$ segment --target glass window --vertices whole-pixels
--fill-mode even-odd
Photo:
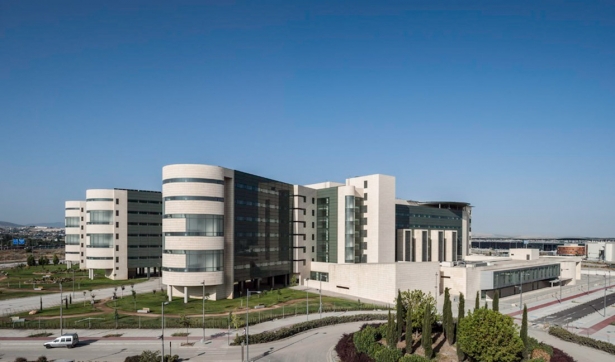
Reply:
[[[80,220],[79,222],[79,217],[66,217],[65,220],[65,227],[79,227],[80,225],[79,226]]]
[[[96,248],[111,248],[113,243],[113,234],[88,234],[87,236],[89,237],[90,241],[87,247]]]
[[[90,215],[88,224],[95,225],[111,225],[113,221],[113,211],[111,210],[90,210],[92,211],[88,211],[89,215]]]
[[[79,234],[67,234],[65,238],[65,244],[68,245],[79,245]]]

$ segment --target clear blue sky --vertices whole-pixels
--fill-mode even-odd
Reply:
[[[418,200],[458,200],[474,204],[473,232],[512,235],[572,236],[615,236],[615,148],[615,6],[611,1],[595,2],[540,3],[533,1],[442,2],[272,1],[261,2],[101,1],[1,1],[0,10],[0,220],[18,223],[62,221],[64,200],[83,199],[87,188],[131,188],[161,190],[161,167],[175,163],[211,163],[292,183],[305,184],[375,173],[389,174],[397,177],[397,197]]]

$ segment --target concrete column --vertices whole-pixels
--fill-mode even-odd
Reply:
[[[275,277],[273,276],[271,277],[270,278],[270,289],[272,289],[274,287],[275,283]]]
[[[150,267],[147,267],[147,277],[149,280],[150,276]]]
[[[92,280],[94,279],[94,270],[90,268],[89,271],[89,279]]]
[[[188,303],[188,287],[186,286],[184,286],[184,303]]]
[[[260,290],[260,278],[256,278],[255,281],[256,286],[256,290]]]
[[[167,289],[168,301],[172,301],[173,289],[174,288],[170,285],[167,285]]]

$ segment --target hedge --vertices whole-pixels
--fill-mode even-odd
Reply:
[[[386,319],[386,315],[382,314],[358,314],[358,315],[335,317],[326,317],[321,319],[295,324],[289,327],[282,328],[274,331],[268,331],[248,336],[250,344],[266,343],[287,338],[306,331],[317,328],[339,324],[363,321],[382,320]],[[245,335],[237,335],[231,345],[238,345],[245,341]]]
[[[603,351],[615,355],[615,345],[609,343],[578,335],[570,332],[563,328],[559,327],[551,327],[548,332],[549,334],[566,341],[572,342],[580,345],[589,347]]]

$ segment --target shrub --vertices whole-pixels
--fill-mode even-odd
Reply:
[[[17,357],[15,360],[15,362],[27,362],[27,359],[22,357]]]
[[[312,329],[344,323],[375,320],[382,320],[386,319],[386,316],[381,314],[358,314],[358,315],[335,317],[326,317],[321,319],[300,323],[273,331],[268,331],[252,335],[250,335],[250,344],[266,343],[290,337],[295,335]],[[231,345],[238,345],[245,341],[245,335],[237,335]]]
[[[129,356],[125,358],[124,362],[140,362],[140,356],[138,355],[134,355],[136,356]]]
[[[532,350],[531,355],[531,360],[540,360],[546,362],[550,362],[551,357],[546,351],[537,348],[537,349]]]
[[[570,356],[561,350],[560,350],[556,348],[552,348],[553,352],[553,355],[551,359],[551,362],[575,362],[575,360]]]
[[[397,362],[401,357],[401,351],[397,349],[387,348],[382,348],[375,353],[374,358],[376,361],[381,362]]]
[[[47,356],[42,356],[38,357],[38,358],[36,362],[46,362],[48,361],[46,357]]]
[[[611,354],[615,354],[615,345],[609,343],[578,335],[570,332],[563,328],[559,327],[551,327],[548,332],[549,334],[566,341],[572,342],[581,345],[597,349],[605,352]]]
[[[354,334],[344,334],[340,340],[335,347],[335,350],[341,362],[371,362],[372,360],[366,354],[358,352],[354,344]]]
[[[459,338],[457,342],[457,348],[461,348],[464,353],[472,360],[487,362],[494,361],[508,362],[517,361],[520,353],[524,350],[524,346],[511,317],[503,315],[498,312],[487,309],[477,309],[461,320],[459,324]]]

